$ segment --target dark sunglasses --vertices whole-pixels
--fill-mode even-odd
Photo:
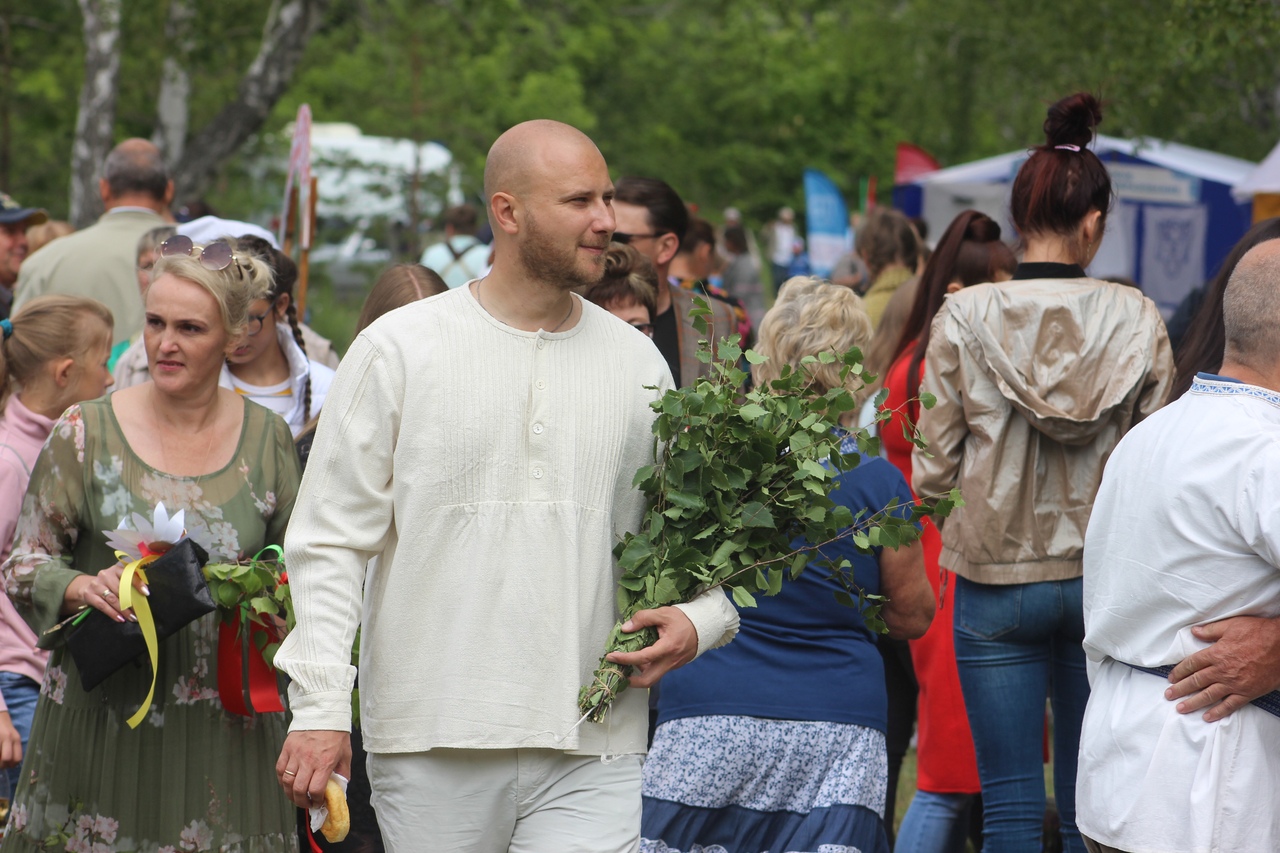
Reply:
[[[190,238],[184,235],[175,235],[162,243],[159,248],[161,257],[184,255],[195,257],[204,268],[213,271],[220,271],[230,266],[235,257],[230,244],[221,240],[212,242],[202,247],[196,246]]]
[[[615,231],[612,236],[612,241],[624,244],[630,244],[632,240],[641,239],[655,239],[669,232],[640,234],[631,234],[624,232]]]
[[[633,327],[652,339],[654,332],[654,325],[651,323],[632,323]]]

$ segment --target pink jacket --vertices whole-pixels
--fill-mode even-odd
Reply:
[[[32,468],[55,422],[23,405],[15,394],[8,399],[0,418],[0,562],[8,558]],[[42,681],[48,654],[35,648],[37,636],[16,611],[6,595],[0,594],[0,671],[12,672],[27,676],[38,682]],[[4,701],[0,695],[0,711],[7,711]]]

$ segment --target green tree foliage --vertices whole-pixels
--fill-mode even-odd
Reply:
[[[485,150],[500,131],[524,118],[551,117],[574,123],[595,137],[615,173],[659,175],[709,211],[733,203],[760,222],[782,203],[801,206],[800,173],[806,165],[824,169],[852,196],[858,177],[878,174],[883,192],[891,182],[895,142],[914,141],[948,165],[1038,142],[1046,104],[1081,87],[1100,92],[1109,105],[1102,130],[1117,135],[1149,135],[1259,160],[1280,137],[1280,0],[1066,0],[1050,5],[1000,0],[685,0],[637,0],[615,5],[579,0],[337,0],[326,26],[312,41],[289,95],[278,104],[271,126],[282,128],[305,101],[319,121],[350,121],[372,134],[440,141],[456,154],[468,192],[478,191]],[[0,0],[0,84],[0,113],[10,121],[9,171],[0,139],[0,181],[18,197],[57,209],[63,206],[82,50],[75,0]],[[265,3],[227,0],[199,5],[193,58],[192,127],[198,127],[228,100],[261,35]],[[125,4],[125,44],[117,124],[118,137],[152,134],[160,67],[165,54],[165,0],[132,0]],[[235,190],[242,173],[229,168],[219,188],[226,212],[248,200]]]

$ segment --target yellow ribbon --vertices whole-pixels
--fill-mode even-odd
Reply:
[[[158,658],[158,640],[154,621],[146,596],[140,596],[134,601],[133,577],[135,573],[143,585],[147,585],[147,577],[143,567],[155,561],[159,555],[147,555],[126,565],[121,577],[118,598],[122,611],[132,608],[146,644],[151,665],[152,679],[146,698],[137,712],[126,721],[130,728],[136,728],[145,717],[152,704],[157,676]],[[128,555],[116,551],[116,556],[122,563],[128,559]]]

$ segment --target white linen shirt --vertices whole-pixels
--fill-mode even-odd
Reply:
[[[353,669],[348,662],[363,595],[360,695],[363,742],[371,753],[414,752],[438,748],[547,748],[592,755],[643,753],[647,743],[647,690],[624,690],[603,724],[578,723],[577,692],[590,679],[617,616],[615,542],[640,524],[646,503],[632,483],[637,469],[654,461],[651,402],[673,384],[665,361],[649,339],[597,306],[582,301],[582,317],[571,329],[556,333],[519,331],[496,320],[464,286],[382,316],[360,335],[344,358],[325,404],[286,540],[286,558],[298,622],[278,652],[276,664],[291,676],[292,730],[349,729]],[[729,640],[737,628],[737,612],[718,589],[682,607],[698,631],[699,652]]]
[[[1184,397],[1148,418],[1122,439],[1108,463],[1088,527],[1084,555],[1085,648],[1091,688],[1082,731],[1077,782],[1077,820],[1080,832],[1098,842],[1134,853],[1239,853],[1280,849],[1280,719],[1250,704],[1220,722],[1205,723],[1200,712],[1182,715],[1163,694],[1167,680],[1128,667],[1175,664],[1206,645],[1192,636],[1191,627],[1237,615],[1276,617],[1280,612],[1280,394],[1256,386],[1200,377]]]

